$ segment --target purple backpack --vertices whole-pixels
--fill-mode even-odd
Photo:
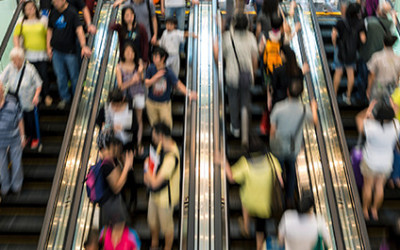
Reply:
[[[89,171],[87,175],[85,180],[86,184],[86,189],[88,197],[91,202],[95,204],[97,203],[101,203],[105,192],[107,187],[102,173],[101,168],[104,162],[104,161],[100,160],[94,165],[90,166]]]

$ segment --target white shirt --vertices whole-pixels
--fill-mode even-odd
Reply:
[[[174,56],[179,54],[179,47],[181,42],[182,44],[185,40],[184,35],[184,31],[175,29],[171,31],[165,30],[164,31],[160,40],[160,47],[164,48],[167,52],[168,52],[169,56]]]
[[[311,250],[315,245],[317,241],[319,233],[323,237],[325,244],[329,247],[331,243],[329,233],[327,229],[326,224],[323,218],[314,214],[309,214],[299,215],[296,210],[287,210],[283,215],[279,225],[279,235],[285,239],[285,250]]]
[[[185,7],[185,0],[165,0],[165,8],[170,8]]]
[[[363,154],[363,158],[366,163],[371,170],[375,172],[382,173],[389,173],[392,171],[393,163],[393,152],[397,139],[396,126],[399,131],[400,127],[397,119],[395,120],[396,128],[393,122],[384,123],[382,127],[381,123],[373,119],[366,119],[364,122],[364,130],[366,137],[366,141],[364,147]]]

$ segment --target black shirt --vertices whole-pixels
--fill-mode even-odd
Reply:
[[[57,50],[64,53],[74,54],[76,51],[76,38],[77,40],[76,29],[80,26],[82,26],[77,13],[75,9],[69,5],[62,13],[61,13],[54,9],[50,13],[48,26],[52,31],[51,45],[53,49]]]
[[[68,3],[76,9],[77,13],[80,11],[84,10],[83,9],[86,5],[84,1],[80,0],[67,0]]]
[[[109,176],[116,166],[115,165],[111,160],[107,159],[104,159],[101,167],[102,175],[104,179],[105,186],[107,187],[104,194],[102,198],[102,203],[106,202],[111,196],[115,195],[109,185],[107,178]]]
[[[272,105],[287,98],[287,90],[289,86],[291,83],[292,79],[303,78],[300,67],[299,69],[298,67],[298,72],[299,72],[298,76],[292,76],[288,73],[286,68],[286,64],[283,64],[283,65],[275,69],[272,75],[271,83],[273,90],[272,101]]]

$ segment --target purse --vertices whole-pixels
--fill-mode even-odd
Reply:
[[[354,174],[357,186],[360,191],[363,185],[363,177],[361,173],[360,164],[362,160],[362,133],[359,133],[357,144],[351,151],[351,160]]]
[[[284,197],[283,190],[281,186],[278,178],[278,174],[276,170],[275,165],[270,152],[267,152],[267,157],[271,167],[273,176],[273,183],[272,192],[271,197],[272,195],[271,204],[271,217],[275,218],[279,221],[283,214],[284,210]]]

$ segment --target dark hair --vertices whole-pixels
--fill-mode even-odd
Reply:
[[[110,148],[111,144],[112,145],[122,146],[122,142],[117,138],[116,138],[113,130],[111,129],[103,129],[99,134],[97,140],[97,145],[100,150],[107,148]]]
[[[304,88],[303,83],[303,78],[301,77],[294,77],[293,79],[292,77],[291,83],[290,83],[288,88],[289,92],[289,96],[295,98],[296,98],[300,97],[302,93]]]
[[[297,206],[297,212],[300,214],[304,214],[309,212],[312,207],[313,209],[315,203],[312,194],[307,194],[309,195],[304,196],[299,202]]]
[[[354,26],[359,21],[361,16],[360,17],[361,11],[361,6],[357,3],[350,3],[347,8],[346,11],[345,15],[346,19],[349,23],[350,26]]]
[[[271,28],[274,29],[280,29],[282,27],[283,23],[283,18],[279,15],[277,13],[273,13],[271,16]]]
[[[384,38],[384,45],[387,47],[392,47],[397,40],[397,37],[390,34],[386,34]]]
[[[266,145],[265,144],[257,134],[253,132],[250,132],[249,135],[249,140],[248,147],[246,147],[244,148],[247,154],[246,158],[247,157],[251,157],[251,154],[256,153],[266,153],[267,151]]]
[[[164,48],[157,46],[155,47],[154,48],[153,52],[153,56],[155,55],[159,55],[161,59],[164,58],[164,64],[168,58],[168,53]]]
[[[159,123],[158,123],[153,126],[153,130],[154,130],[156,134],[160,134],[167,137],[171,137],[171,130],[165,123],[161,122]]]
[[[281,50],[285,56],[286,60],[286,73],[290,76],[294,76],[298,77],[302,75],[302,72],[299,66],[298,67],[296,56],[294,52],[289,45],[283,45],[282,47],[281,45]]]
[[[268,16],[271,17],[273,13],[277,13],[278,12],[278,8],[279,2],[278,0],[264,0],[263,3],[262,7],[262,11],[268,18]]]
[[[395,116],[395,114],[393,108],[385,103],[386,102],[380,101],[382,102],[377,103],[374,109],[376,110],[376,112],[374,118],[381,123],[382,126],[385,121],[391,121]]]
[[[237,13],[234,18],[235,22],[234,22],[235,24],[234,29],[240,31],[247,30],[248,26],[248,20],[247,16],[241,13]]]
[[[110,103],[115,102],[113,103],[125,102],[127,101],[124,96],[123,92],[120,89],[116,88],[111,91],[110,92],[108,98],[108,102]]]
[[[170,18],[166,18],[165,23],[171,23],[175,25],[177,24],[177,19],[174,17],[168,17]]]
[[[131,10],[134,16],[134,19],[132,24],[132,28],[134,28],[136,25],[136,15],[134,10],[133,7],[129,6],[127,6],[123,8],[122,11],[121,16],[122,14],[121,20],[121,24],[122,28],[121,31],[123,38],[126,38],[126,34],[128,33],[128,25],[125,21],[124,18],[126,11]]]
[[[37,7],[35,2],[33,0],[29,0],[25,2],[24,1],[22,10],[23,14],[23,20],[27,20],[28,18],[25,12],[25,7],[28,5],[26,4],[32,3],[34,5],[35,9],[35,14],[37,19],[40,19],[40,13],[38,7]]]
[[[123,46],[122,53],[120,56],[122,62],[125,62],[126,59],[124,54],[126,49],[129,47],[132,48],[132,49],[134,53],[134,59],[133,59],[135,66],[135,68],[138,68],[139,63],[139,59],[138,50],[137,51],[136,47],[132,41],[129,40],[125,42]]]

